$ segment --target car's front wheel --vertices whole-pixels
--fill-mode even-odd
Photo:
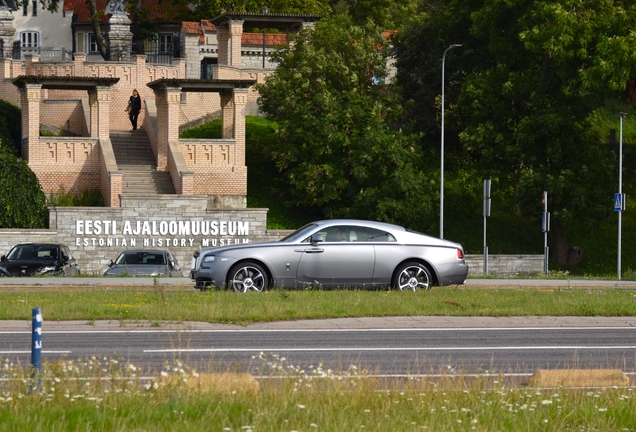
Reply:
[[[232,288],[235,292],[241,292],[245,293],[251,290],[258,292],[261,292],[267,288],[269,284],[269,280],[267,274],[261,266],[255,263],[247,262],[234,266],[230,271],[227,286]]]
[[[407,262],[398,267],[393,277],[392,286],[402,291],[411,291],[426,290],[430,288],[433,280],[430,272],[426,266],[417,262]]]

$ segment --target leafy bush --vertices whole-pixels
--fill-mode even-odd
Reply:
[[[4,187],[0,188],[0,228],[45,228],[48,214],[45,202],[45,196],[36,176],[23,159],[17,158],[8,152],[0,150],[0,182]]]
[[[50,193],[47,200],[49,205],[59,207],[63,206],[82,207],[104,207],[104,199],[100,190],[96,189],[90,189],[78,191],[66,191],[62,185],[57,193]]]
[[[305,224],[306,222],[320,218],[320,216],[285,200],[282,196],[288,185],[280,174],[267,149],[274,147],[277,138],[275,134],[278,124],[262,117],[254,116],[246,116],[246,164],[248,168],[248,185],[247,200],[249,208],[268,208],[267,229],[295,229]],[[220,139],[222,123],[220,118],[183,132],[180,138],[207,139]]]
[[[21,131],[21,110],[14,105],[4,100],[0,100],[0,151],[4,150],[14,155],[20,155]]]

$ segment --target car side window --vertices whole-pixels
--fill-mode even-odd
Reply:
[[[368,240],[371,242],[397,242],[396,238],[391,234],[387,232],[381,230],[370,228],[368,233],[369,235]]]

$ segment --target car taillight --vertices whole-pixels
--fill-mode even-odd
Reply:
[[[464,259],[464,255],[462,250],[459,248],[457,248],[457,259],[460,260]]]

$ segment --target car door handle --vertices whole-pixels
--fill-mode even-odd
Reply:
[[[316,248],[312,249],[307,249],[306,248],[305,253],[320,253],[324,252],[324,249],[320,248]]]

